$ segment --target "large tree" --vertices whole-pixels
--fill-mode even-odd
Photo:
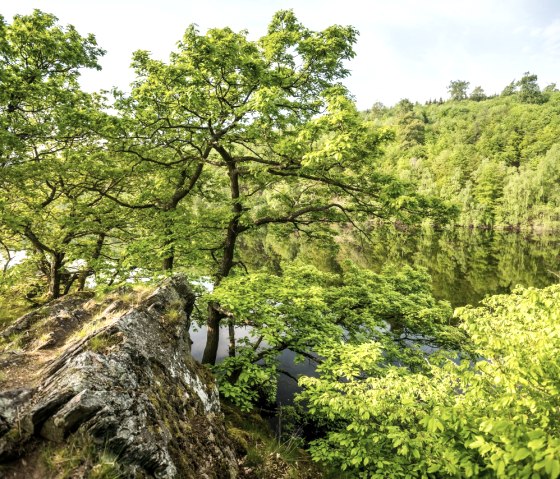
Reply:
[[[455,80],[451,81],[447,88],[450,95],[451,100],[459,101],[464,100],[468,98],[467,92],[470,82],[462,80]]]
[[[516,83],[518,89],[518,96],[520,100],[525,103],[533,103],[537,104],[546,102],[546,97],[541,91],[539,86],[537,82],[538,76],[529,72],[525,72],[521,79]]]
[[[247,32],[236,33],[228,28],[211,30],[201,35],[194,26],[188,28],[178,48],[167,63],[152,59],[146,51],[135,52],[133,65],[138,76],[130,95],[118,94],[119,122],[110,139],[111,148],[122,157],[127,173],[119,178],[108,178],[99,191],[132,210],[150,212],[163,254],[164,269],[170,269],[176,261],[177,251],[204,251],[212,261],[214,282],[217,286],[240,263],[237,251],[240,238],[272,225],[288,225],[290,229],[306,232],[318,224],[350,222],[374,216],[386,217],[399,210],[403,215],[416,214],[420,205],[430,211],[433,205],[429,201],[418,198],[392,179],[375,172],[374,163],[383,137],[369,129],[362,121],[341,81],[348,73],[344,63],[352,58],[356,32],[352,27],[333,26],[319,32],[311,31],[298,22],[292,11],[281,11],[275,14],[265,36],[255,41],[247,39]],[[219,327],[225,313],[219,304],[211,302],[208,307],[208,338],[203,362],[215,363],[219,337]],[[118,184],[128,185],[115,193],[114,186]]]
[[[99,68],[97,58],[104,52],[97,47],[94,36],[83,37],[72,26],[60,27],[55,16],[35,10],[31,15],[16,16],[10,25],[0,18],[0,218],[3,232],[21,239],[18,248],[26,250],[30,259],[36,253],[39,266],[48,278],[49,297],[56,298],[63,292],[62,271],[69,250],[77,239],[90,235],[99,235],[99,227],[91,228],[91,212],[84,216],[84,205],[91,207],[95,197],[83,197],[84,189],[76,189],[76,162],[81,161],[80,156],[69,153],[91,137],[91,114],[95,106],[91,96],[81,91],[78,82],[79,73],[82,68]]]

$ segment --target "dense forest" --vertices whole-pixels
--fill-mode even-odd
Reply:
[[[37,12],[0,23],[0,219],[2,323],[9,324],[18,313],[75,292],[93,288],[100,296],[127,283],[156,281],[175,272],[187,275],[199,292],[193,319],[208,332],[202,361],[216,374],[222,397],[245,411],[274,400],[281,371],[277,356],[287,349],[317,365],[316,375],[301,377],[294,422],[313,432],[298,438],[315,460],[348,477],[375,478],[479,477],[556,478],[560,475],[560,372],[557,356],[560,340],[560,288],[520,289],[453,311],[449,302],[435,299],[427,269],[388,264],[378,272],[351,260],[350,243],[375,252],[375,231],[384,224],[406,230],[423,226],[439,230],[466,227],[554,230],[560,219],[560,94],[553,85],[541,90],[534,75],[527,73],[497,96],[487,97],[479,86],[467,95],[468,82],[450,82],[450,100],[418,105],[404,99],[391,109],[378,104],[366,112],[358,111],[342,80],[350,74],[344,63],[353,57],[357,32],[352,27],[332,26],[320,32],[307,29],[290,10],[275,13],[265,36],[255,41],[226,27],[201,33],[191,25],[167,61],[156,60],[146,51],[135,51],[131,64],[136,77],[128,91],[85,93],[79,85],[80,70],[97,67],[103,52],[92,35],[84,36],[47,13]],[[229,338],[229,356],[218,362],[220,331]],[[17,350],[21,335],[1,339],[4,351]],[[346,251],[346,260],[333,260],[332,251]]]
[[[424,105],[414,104],[405,99],[392,108],[376,105],[365,113],[365,117],[379,127],[388,128],[397,138],[387,149],[382,162],[382,170],[417,184],[420,192],[451,201],[461,210],[456,223],[466,226],[548,230],[559,228],[560,199],[557,186],[560,175],[559,167],[560,95],[554,84],[540,90],[536,75],[525,73],[519,81],[512,81],[499,96],[486,97],[479,86],[467,94],[468,82],[452,81],[449,87],[451,98],[447,101],[431,101]]]

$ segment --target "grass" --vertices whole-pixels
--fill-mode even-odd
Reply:
[[[23,315],[31,311],[33,308],[30,304],[18,299],[14,300],[12,295],[1,293],[0,300],[0,330],[4,329],[7,327],[17,319]]]
[[[116,456],[108,452],[106,448],[98,448],[91,439],[84,435],[79,434],[75,434],[64,445],[56,445],[49,443],[42,451],[39,459],[49,473],[50,477],[55,477],[58,479],[68,479],[76,477],[81,477],[91,479],[120,479],[124,477],[119,468]]]
[[[113,335],[103,333],[92,337],[88,342],[88,346],[90,350],[97,353],[102,354],[106,353],[111,347],[120,343],[122,339],[118,336],[113,334]]]
[[[140,283],[132,285],[127,284],[111,288],[104,287],[97,291],[96,298],[104,302],[120,300],[128,307],[136,307],[150,295],[154,290],[154,285],[147,283]]]
[[[186,316],[183,310],[183,303],[179,301],[171,303],[163,315],[163,319],[166,324],[170,324],[174,325],[182,321],[186,321]]]
[[[222,399],[221,403],[225,418],[228,434],[233,441],[238,456],[244,456],[241,462],[241,478],[245,477],[244,472],[252,479],[352,479],[350,475],[344,471],[332,469],[314,462],[309,454],[305,449],[305,440],[302,438],[300,428],[297,424],[297,413],[293,407],[283,407],[283,414],[284,420],[283,433],[280,439],[275,436],[268,423],[257,413],[242,413],[236,408]]]
[[[113,321],[114,317],[105,317],[100,314],[89,320],[79,329],[73,333],[68,337],[66,342],[69,344],[70,343],[79,341],[94,333],[96,331],[111,323]]]
[[[14,333],[9,336],[5,338],[0,336],[0,352],[5,352],[18,351],[24,348],[26,337],[26,332],[25,331],[17,333]]]
[[[310,456],[301,447],[301,440],[295,438],[278,441],[275,437],[268,424],[257,413],[241,413],[229,404],[222,402],[222,409],[225,414],[227,431],[234,443],[237,454],[244,457],[241,464],[241,468],[250,473],[252,477],[263,479],[275,478],[282,479],[316,479],[330,477],[341,477],[339,471],[337,475],[328,476],[328,472],[313,462]]]
[[[137,306],[149,296],[154,290],[153,286],[142,284],[132,286],[121,286],[110,291],[104,290],[97,292],[96,297],[97,303],[94,310],[99,311],[92,318],[85,322],[81,328],[68,337],[67,343],[79,341],[91,335],[114,321],[120,314],[129,309]],[[118,301],[122,304],[109,315],[103,315],[104,309],[112,303]],[[93,347],[95,347],[95,341],[99,341],[98,347],[103,348],[101,338],[97,339],[93,338]]]

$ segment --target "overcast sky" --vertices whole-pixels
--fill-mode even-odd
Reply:
[[[378,100],[389,106],[403,98],[423,102],[431,98],[446,97],[449,81],[458,79],[469,81],[472,88],[480,84],[488,94],[498,92],[514,79],[519,79],[526,70],[537,74],[542,87],[552,82],[560,84],[560,0],[255,0],[0,0],[0,12],[9,23],[14,14],[26,14],[37,8],[56,15],[63,24],[73,24],[81,34],[94,33],[100,46],[108,52],[102,60],[103,71],[84,74],[82,83],[87,90],[105,89],[115,86],[125,89],[133,78],[129,67],[132,51],[139,49],[150,50],[157,58],[166,59],[188,25],[195,22],[203,32],[208,28],[230,26],[235,30],[248,29],[253,39],[263,34],[274,11],[291,8],[303,24],[313,29],[322,29],[333,24],[354,25],[360,32],[355,59],[348,64],[352,73],[346,84],[355,97],[360,109],[366,109]]]

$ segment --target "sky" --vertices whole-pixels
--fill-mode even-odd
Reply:
[[[0,13],[9,24],[14,14],[27,14],[36,8],[56,15],[62,24],[73,24],[81,34],[94,33],[101,47],[108,51],[101,61],[103,71],[83,73],[82,84],[86,90],[110,89],[113,85],[125,90],[133,79],[130,63],[132,52],[139,49],[151,51],[154,57],[166,60],[188,25],[196,23],[202,33],[208,28],[228,26],[237,31],[246,29],[254,40],[264,34],[274,12],[281,9],[293,9],[299,20],[310,29],[319,30],[335,24],[355,26],[360,33],[355,49],[356,58],[347,63],[352,75],[344,81],[361,109],[367,109],[377,101],[389,106],[404,98],[420,103],[433,98],[448,98],[447,87],[452,79],[470,81],[470,89],[481,85],[487,94],[498,93],[514,79],[518,79],[527,71],[537,74],[541,88],[553,82],[560,84],[560,0],[250,0],[0,0]]]

